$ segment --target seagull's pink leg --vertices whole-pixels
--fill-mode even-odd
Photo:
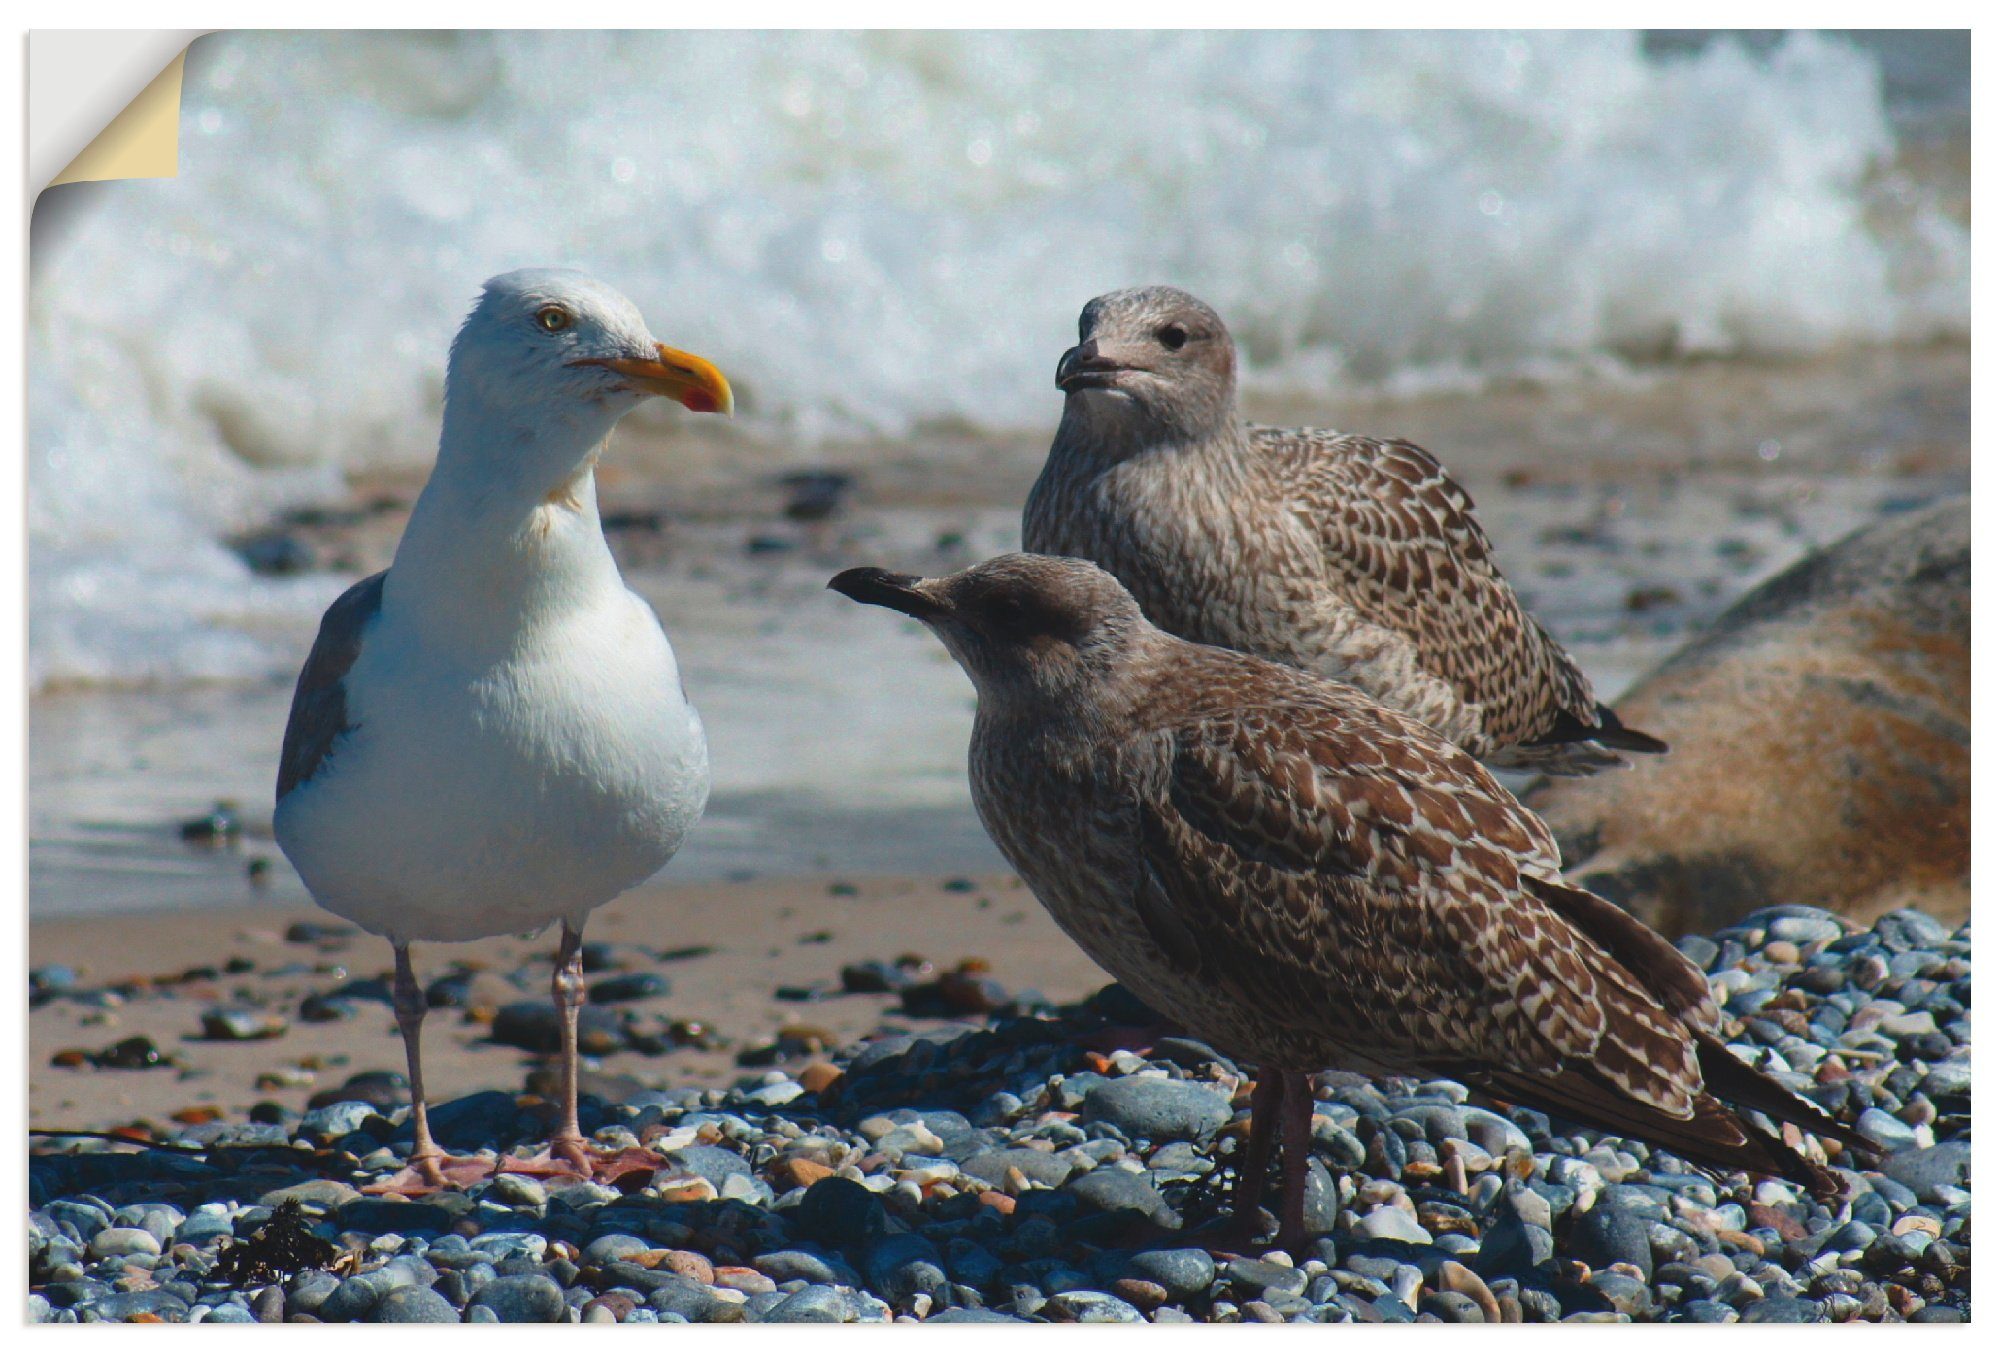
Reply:
[[[561,1022],[561,1075],[562,1117],[560,1126],[550,1141],[550,1154],[571,1164],[586,1177],[593,1176],[593,1162],[580,1128],[578,1113],[578,1022],[585,995],[581,954],[582,934],[564,921],[552,979],[552,994]]]
[[[413,1139],[408,1165],[431,1187],[442,1187],[446,1182],[440,1167],[444,1156],[430,1134],[421,1064],[421,1027],[427,1011],[426,995],[415,980],[407,943],[394,943],[395,971],[393,995],[396,1018],[405,1048],[410,1096]]]

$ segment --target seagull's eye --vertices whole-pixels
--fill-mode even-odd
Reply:
[[[986,607],[988,615],[998,626],[1012,629],[1024,626],[1028,618],[1028,607],[1019,596],[1003,594],[989,599]]]
[[[1189,336],[1185,328],[1177,324],[1168,324],[1159,329],[1156,336],[1162,345],[1169,351],[1177,351],[1185,345]]]
[[[541,328],[551,333],[563,331],[571,326],[574,321],[572,315],[560,306],[550,305],[539,310],[536,315],[536,321]]]

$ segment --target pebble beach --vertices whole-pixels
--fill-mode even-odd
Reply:
[[[1831,1205],[1789,1182],[1706,1175],[1672,1154],[1436,1080],[1316,1076],[1304,1249],[1224,1233],[1257,1074],[1109,984],[993,850],[966,793],[971,687],[931,635],[828,596],[827,577],[860,564],[937,575],[1012,548],[1060,406],[1048,375],[1091,294],[1149,280],[1189,285],[1231,317],[1250,419],[1410,438],[1452,467],[1521,596],[1614,703],[1809,553],[1969,491],[1970,70],[1965,35],[1538,34],[208,35],[187,57],[179,178],[52,189],[36,209],[30,326],[27,1317],[34,1323],[1496,1323],[1967,1322],[1971,1315],[1971,925],[1912,888],[1844,917],[1841,896],[1782,873],[1756,873],[1754,896],[1663,929],[1710,979],[1731,1048],[1878,1145],[1879,1160],[1824,1145],[1846,1195]],[[594,913],[585,932],[581,1123],[609,1164],[591,1181],[548,1163],[559,1086],[550,933],[418,946],[427,1098],[452,1185],[409,1195],[410,1100],[384,942],[318,910],[273,838],[271,783],[296,673],[328,601],[390,561],[433,462],[447,338],[478,278],[531,260],[576,263],[615,283],[736,382],[736,420],[634,415],[600,464],[602,524],[621,573],[671,634],[716,767],[706,814],[663,874]],[[1828,858],[1858,838],[1938,852],[1936,822],[1805,843],[1789,778],[1727,736],[1720,770],[1676,800]],[[324,175],[330,127],[379,175]],[[1128,89],[1180,88],[1171,116]]]
[[[549,1173],[526,1161],[548,1126],[534,1056],[549,1046],[545,1004],[528,991],[536,966],[444,974],[430,988],[433,1030],[458,1020],[527,1072],[518,1088],[434,1095],[432,1125],[452,1153],[482,1161],[476,1182],[411,1200],[369,1191],[400,1169],[409,1143],[407,1096],[396,1072],[336,1074],[296,1107],[275,1082],[247,1111],[218,1107],[79,1137],[38,1137],[30,1154],[30,1318],[54,1322],[1549,1322],[1962,1322],[1970,1313],[1970,932],[1906,910],[1860,930],[1811,907],[1773,907],[1715,934],[1681,939],[1726,1006],[1728,1042],[1881,1145],[1879,1166],[1833,1157],[1851,1196],[1833,1211],[1787,1182],[1708,1177],[1642,1142],[1574,1130],[1535,1111],[1472,1099],[1458,1083],[1320,1075],[1307,1220],[1316,1240],[1302,1255],[1206,1248],[1201,1227],[1219,1217],[1248,1121],[1249,1071],[1168,1026],[1121,989],[1058,970],[1079,996],[1009,986],[996,963],[934,964],[904,953],[826,963],[825,979],[767,991],[802,1026],[831,1010],[873,1026],[834,1047],[793,1031],[712,1047],[735,1064],[708,1087],[646,1088],[639,1078],[601,1072],[585,1081],[585,1127],[623,1162],[610,1184]],[[253,962],[121,994],[58,965],[32,975],[38,1077],[149,1078],[161,1103],[186,1049],[249,1037],[269,1051],[311,1021],[338,1022],[383,1065],[394,1045],[377,991],[324,957],[350,941],[330,925],[288,930],[299,1005],[199,1004],[220,983],[254,984]],[[617,942],[595,946],[585,1047],[608,1061],[692,1035],[653,1011],[672,962]],[[110,1007],[134,1033],[84,1057],[42,1049],[61,1012]],[[1000,886],[952,879],[970,907]],[[167,1037],[193,1015],[202,1034]]]

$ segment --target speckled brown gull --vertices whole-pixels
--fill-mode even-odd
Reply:
[[[1470,497],[1425,450],[1405,442],[1306,429],[1245,426],[1236,410],[1234,343],[1220,316],[1198,299],[1172,287],[1148,287],[1112,293],[1089,302],[1079,319],[1080,344],[1063,355],[1056,378],[1067,397],[1062,422],[1023,515],[1025,549],[1091,559],[1126,583],[1153,622],[1187,639],[1234,648],[1354,684],[1381,701],[1425,722],[1477,757],[1499,767],[1582,774],[1622,763],[1617,751],[1661,753],[1664,743],[1623,726],[1596,698],[1578,665],[1526,610],[1499,569]]]
[[[1312,1102],[1307,1075],[1330,1066],[1373,1073],[1442,1075],[1581,1124],[1649,1141],[1705,1168],[1781,1175],[1833,1193],[1837,1177],[1726,1104],[1757,1110],[1857,1149],[1867,1143],[1732,1054],[1717,1037],[1720,1017],[1703,974],[1665,940],[1604,900],[1563,883],[1549,831],[1469,756],[1427,728],[1347,686],[1242,653],[1185,642],[1153,626],[1118,581],[1085,560],[1013,554],[931,581],[854,568],[831,581],[843,595],[915,616],[934,631],[973,680],[979,697],[969,760],[974,800],[985,829],[1060,925],[1092,958],[1156,1009],[1226,1052],[1259,1064],[1251,1161],[1239,1175],[1238,1224],[1253,1218],[1275,1112],[1285,1124],[1283,1244],[1299,1243]]]

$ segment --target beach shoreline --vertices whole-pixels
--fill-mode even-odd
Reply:
[[[142,1122],[165,1129],[176,1111],[240,1120],[259,1102],[301,1110],[313,1096],[365,1071],[403,1072],[403,1054],[390,1007],[367,997],[332,1002],[346,1014],[320,1023],[301,1016],[304,1001],[389,974],[390,945],[307,905],[185,913],[151,913],[36,920],[28,927],[30,969],[68,968],[76,991],[33,1006],[28,1016],[31,1127],[101,1131]],[[949,1020],[909,1015],[895,993],[842,994],[842,967],[918,956],[929,969],[909,968],[921,982],[968,964],[1011,996],[1030,988],[1057,1002],[1076,1000],[1109,981],[1056,927],[1016,878],[901,878],[790,877],[743,883],[656,883],[637,889],[594,913],[585,938],[611,947],[621,973],[654,972],[671,984],[666,994],[601,1006],[648,1022],[695,1022],[713,1036],[655,1054],[625,1048],[592,1059],[594,1071],[657,1089],[725,1084],[774,1066],[798,1066],[886,1027],[930,1029]],[[540,1056],[491,1039],[493,1003],[479,1008],[435,1007],[425,1026],[425,1066],[430,1096],[439,1101],[495,1087],[519,1093]],[[419,976],[428,986],[455,970],[484,973],[476,994],[515,1003],[547,1002],[551,933],[412,947]],[[146,1036],[177,1065],[134,1071],[53,1064],[67,1050],[97,1051],[133,1036]],[[286,1031],[269,1039],[224,1040],[203,1034],[203,1015],[218,1008],[281,1018]],[[739,1064],[739,1056],[761,1057],[782,1039],[792,1053],[753,1067]],[[300,924],[330,934],[322,940],[288,940],[285,934]]]

